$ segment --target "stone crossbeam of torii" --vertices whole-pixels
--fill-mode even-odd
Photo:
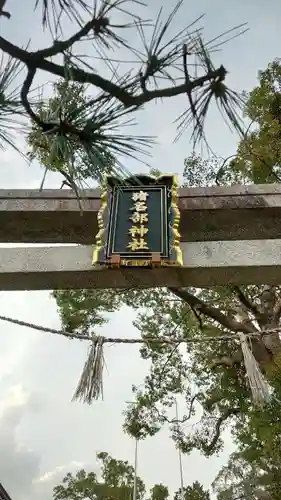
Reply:
[[[183,266],[150,269],[130,268],[108,269],[102,266],[92,266],[92,253],[97,231],[97,214],[100,207],[99,190],[85,190],[80,192],[82,212],[74,192],[67,190],[0,190],[0,290],[35,290],[54,289],[156,287],[166,286],[173,287],[195,286],[202,287],[231,284],[281,284],[281,186],[277,184],[261,185],[179,189],[180,226]]]

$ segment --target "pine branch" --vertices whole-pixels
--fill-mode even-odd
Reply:
[[[102,147],[110,147],[114,156],[116,173],[120,174],[121,163],[119,159],[119,155],[141,160],[135,153],[147,154],[143,147],[147,148],[151,143],[151,137],[137,138],[132,146],[131,137],[109,133],[109,126],[113,129],[128,125],[128,123],[120,123],[120,117],[137,111],[149,102],[184,95],[188,96],[187,108],[176,121],[182,118],[184,129],[192,123],[194,129],[192,137],[196,143],[204,138],[204,122],[210,103],[213,99],[220,106],[233,127],[240,133],[241,129],[235,109],[240,109],[241,100],[238,94],[230,91],[224,83],[227,72],[222,65],[216,69],[211,60],[207,48],[212,51],[219,46],[218,39],[228,33],[239,30],[243,25],[237,26],[205,43],[201,37],[201,27],[193,29],[194,24],[201,20],[202,15],[170,37],[169,30],[176,14],[183,5],[183,0],[178,0],[166,19],[162,20],[162,8],[153,22],[141,18],[132,8],[134,4],[139,8],[143,3],[139,0],[94,0],[92,7],[84,0],[43,0],[43,27],[49,26],[53,41],[49,46],[39,50],[29,51],[27,46],[23,48],[0,36],[0,50],[27,69],[27,76],[23,83],[21,92],[24,115],[38,125],[39,131],[48,133],[49,142],[56,150],[60,149],[63,155],[69,154],[66,163],[76,170],[75,161],[87,159],[91,163],[95,155],[100,155]],[[93,98],[81,112],[79,117],[74,113],[71,120],[59,123],[45,123],[40,109],[45,106],[42,96],[38,107],[33,110],[27,99],[33,80],[39,71],[43,71],[64,81],[79,84],[85,91],[88,86],[94,86]],[[130,52],[135,60],[130,62],[134,68],[124,72],[121,68],[122,78],[118,74],[119,65],[129,63],[126,56],[121,60],[113,59],[109,53],[117,48]],[[123,36],[125,30],[134,28],[143,47],[137,48]],[[112,74],[108,77],[95,69],[96,65],[89,64],[86,60],[94,58],[103,61]],[[77,26],[76,32],[67,38],[63,34],[62,17],[65,17]],[[189,74],[187,61],[188,54],[196,57],[195,69],[198,57],[201,74]],[[85,41],[93,44],[95,54],[77,54],[76,45]],[[114,12],[123,15],[129,19],[120,24],[112,22]],[[74,142],[80,143],[82,149],[75,155]],[[81,126],[83,112],[87,120],[85,127]],[[199,90],[194,103],[193,94],[197,88]],[[163,87],[163,83],[168,81],[170,85]],[[145,27],[153,28],[146,32]],[[36,0],[36,7],[40,1]]]
[[[12,57],[26,64],[29,68],[37,70],[40,69],[65,79],[65,67],[42,58],[38,58],[36,54],[20,48],[7,40],[0,36],[0,50],[8,54]],[[111,81],[103,78],[95,73],[90,73],[78,68],[71,68],[72,76],[72,80],[81,83],[89,83],[101,89],[117,99],[125,105],[133,105],[134,103],[130,101],[130,94],[129,94]]]
[[[11,15],[9,12],[3,10],[4,7],[6,3],[6,0],[1,0],[0,3],[0,17],[3,16],[7,18],[8,19],[10,19]]]
[[[39,50],[33,53],[33,56],[39,59],[43,59],[55,56],[63,52],[72,47],[75,43],[79,41],[84,37],[88,35],[92,29],[95,33],[99,33],[100,29],[109,23],[108,19],[104,18],[94,18],[88,22],[77,32],[66,40],[59,41],[55,41],[51,46],[41,50]]]
[[[39,116],[34,113],[32,109],[28,100],[28,95],[29,91],[34,79],[36,71],[35,68],[32,68],[27,66],[27,75],[23,83],[21,90],[21,98],[22,104],[29,115],[34,121],[36,123],[40,126],[42,127],[42,123]]]
[[[76,67],[71,67],[71,72],[72,80],[81,83],[87,83],[95,86],[102,90],[106,93],[120,101],[126,107],[139,107],[148,102],[161,98],[174,97],[183,94],[190,94],[196,88],[201,88],[205,83],[219,78],[222,72],[226,72],[222,65],[217,69],[209,71],[204,75],[181,84],[161,89],[157,89],[143,92],[139,94],[135,95],[109,80],[104,78],[97,74],[88,72]],[[17,46],[0,36],[0,49],[7,53],[12,57],[24,63],[33,70],[42,70],[63,78],[65,77],[65,67],[47,60],[43,57],[38,57],[36,52],[30,52]]]
[[[90,142],[93,135],[84,130],[80,130],[69,123],[60,121],[58,122],[46,122],[42,121],[40,117],[33,111],[28,100],[28,94],[34,78],[36,71],[33,66],[27,66],[28,71],[25,79],[22,86],[21,93],[21,100],[24,107],[26,111],[35,123],[41,128],[44,133],[53,131],[57,129],[62,133],[66,133],[71,134],[78,137],[81,142]]]

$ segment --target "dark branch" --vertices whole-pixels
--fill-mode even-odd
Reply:
[[[241,350],[235,353],[232,357],[227,356],[223,356],[219,358],[214,359],[210,365],[210,369],[213,369],[219,366],[225,366],[232,367],[236,364],[241,363],[243,359],[243,355]]]
[[[11,15],[9,12],[3,10],[4,7],[6,3],[6,0],[1,0],[0,3],[0,17],[3,16],[7,18],[8,19],[10,19]]]
[[[79,41],[84,37],[88,35],[92,29],[97,34],[103,26],[107,23],[108,24],[108,20],[104,18],[100,18],[98,19],[94,18],[88,22],[76,33],[72,36],[66,40],[62,41],[54,41],[53,45],[47,48],[37,51],[32,54],[35,58],[35,56],[39,59],[43,59],[47,58],[52,57],[61,53],[62,53],[68,49],[73,46],[73,44]]]
[[[181,84],[161,89],[157,89],[134,95],[118,85],[107,79],[106,79],[95,73],[90,73],[76,67],[71,68],[72,79],[77,82],[82,83],[86,83],[94,85],[118,100],[126,107],[139,107],[155,99],[161,98],[174,97],[186,93],[191,93],[196,87],[201,87],[206,83],[219,77],[224,69],[222,65],[221,67],[191,81]],[[0,49],[7,53],[12,57],[24,63],[30,68],[38,70],[40,69],[65,79],[65,70],[64,66],[52,62],[40,57],[35,53],[29,52],[17,46],[0,36]]]
[[[220,437],[221,433],[221,428],[223,424],[229,417],[234,416],[240,413],[240,409],[238,408],[229,408],[220,416],[216,423],[215,429],[215,433],[210,443],[206,446],[205,451],[209,456],[213,451]]]
[[[251,325],[246,325],[236,321],[236,320],[224,314],[218,309],[214,307],[207,304],[199,298],[192,294],[186,289],[182,288],[168,288],[172,293],[187,303],[193,308],[214,320],[224,327],[230,330],[235,331],[241,331],[245,333],[253,333],[253,331],[257,331],[252,329]]]
[[[42,127],[42,123],[39,116],[33,111],[28,100],[28,94],[36,73],[36,69],[28,67],[28,70],[27,75],[23,83],[21,90],[21,98],[22,104],[29,115],[38,125]]]
[[[197,125],[201,132],[202,132],[202,128],[200,122],[198,118],[196,107],[193,101],[192,94],[192,92],[188,91],[187,90],[187,94],[190,106],[190,109],[193,117],[196,121]],[[190,85],[190,79],[188,71],[187,62],[187,55],[189,55],[186,44],[184,44],[183,49],[183,65],[186,85]]]
[[[242,305],[243,305],[257,317],[257,318],[261,316],[261,313],[256,305],[242,292],[241,288],[237,286],[232,286],[233,289],[240,301]]]
[[[29,68],[40,69],[65,79],[65,70],[64,66],[37,57],[36,53],[29,52],[13,44],[0,36],[0,49],[7,53],[12,57],[26,64]],[[120,101],[125,105],[135,105],[131,101],[131,97],[129,93],[122,89],[117,85],[106,79],[94,73],[89,73],[77,68],[72,68],[71,71],[73,80],[80,83],[89,83],[105,91]]]
[[[187,415],[186,415],[181,419],[175,419],[177,418],[170,419],[164,415],[162,415],[158,409],[158,408],[155,407],[155,409],[158,414],[160,419],[162,419],[166,422],[174,425],[186,423],[191,418],[193,414],[194,406],[196,399],[201,395],[200,391],[199,393],[196,393],[192,398],[190,402],[189,411]]]
[[[132,105],[136,106],[140,106],[152,100],[160,98],[173,97],[178,96],[185,93],[191,92],[198,87],[202,87],[205,83],[218,77],[221,73],[223,66],[220,66],[219,68],[193,80],[188,83],[184,83],[180,85],[151,91],[148,91],[144,94],[140,94],[136,96],[131,96],[133,101]]]

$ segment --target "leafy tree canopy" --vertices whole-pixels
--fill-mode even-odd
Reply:
[[[257,459],[248,460],[244,458],[243,453],[238,452],[231,455],[228,464],[221,469],[213,484],[213,488],[217,495],[217,500],[236,500],[240,499],[247,500],[276,500],[280,498],[280,469],[271,469],[270,465],[265,462],[262,457]]]
[[[114,500],[131,499],[134,485],[134,468],[128,462],[114,459],[107,452],[101,452],[96,455],[101,468],[101,478],[98,478],[97,474],[93,472],[86,473],[85,469],[78,471],[75,476],[69,473],[65,476],[61,484],[54,488],[54,500]],[[137,481],[137,500],[141,500],[144,496],[145,490],[145,486],[142,480],[138,476]]]
[[[134,468],[126,461],[117,460],[113,458],[106,452],[101,452],[97,454],[97,458],[101,466],[101,472],[100,479],[94,471],[87,473],[84,469],[80,470],[74,475],[69,473],[63,478],[62,483],[55,487],[53,496],[54,500],[130,500],[133,498],[134,478]],[[184,489],[184,500],[210,500],[209,492],[205,491],[200,483],[196,482],[192,485]],[[169,492],[167,486],[160,484],[155,484],[150,490],[148,500],[168,500],[169,496]],[[137,500],[141,500],[145,498],[146,490],[145,485],[141,478],[137,477]],[[174,500],[180,500],[179,491],[174,494]]]
[[[197,481],[190,486],[185,487],[184,489],[183,496],[180,488],[175,494],[174,499],[175,500],[210,500],[210,495],[208,491],[204,490],[201,484]]]
[[[244,137],[240,142],[238,146],[237,154],[232,157],[226,166],[224,162],[221,169],[218,173],[218,177],[225,177],[227,171],[228,175],[232,172],[234,182],[252,183],[267,183],[280,182],[281,178],[281,173],[280,169],[281,161],[281,148],[280,144],[281,124],[281,69],[280,60],[278,59],[270,63],[266,69],[259,72],[259,84],[252,91],[245,95],[246,103],[244,109],[244,115],[248,122],[248,127]]]

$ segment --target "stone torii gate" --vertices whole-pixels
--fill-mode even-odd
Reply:
[[[0,290],[35,290],[52,289],[158,287],[163,286],[178,287],[189,286],[204,287],[229,284],[281,284],[281,185],[265,185],[198,188],[179,188],[180,229],[183,267],[165,267],[146,270],[139,268],[106,269],[92,264],[93,245],[98,228],[97,216],[100,205],[100,190],[85,190],[81,192],[82,213],[74,192],[67,190],[0,190]],[[34,245],[3,247],[6,243]]]

